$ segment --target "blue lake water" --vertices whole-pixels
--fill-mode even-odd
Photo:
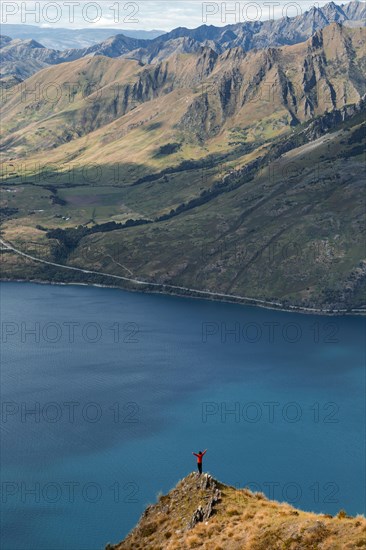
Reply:
[[[208,448],[203,468],[225,483],[262,491],[276,500],[288,500],[301,509],[334,513],[343,507],[350,514],[365,513],[365,319],[354,317],[329,317],[292,314],[230,304],[88,287],[1,283],[2,364],[1,369],[1,450],[2,550],[100,550],[109,542],[119,542],[134,525],[147,504],[154,502],[159,491],[165,492],[196,467],[192,451]]]

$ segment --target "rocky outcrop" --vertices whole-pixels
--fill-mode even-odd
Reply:
[[[197,488],[202,490],[207,491],[207,502],[205,505],[201,505],[195,510],[189,523],[189,528],[191,529],[195,527],[199,522],[207,521],[214,513],[214,508],[216,504],[220,502],[221,498],[221,492],[218,487],[216,481],[209,474],[205,474],[201,476],[196,474],[198,478],[197,483]]]
[[[365,112],[366,108],[366,96],[364,96],[358,103],[344,106],[340,109],[335,109],[322,115],[310,122],[304,133],[305,137],[311,141],[317,139],[326,133],[333,130],[337,125],[353,117],[359,113]]]

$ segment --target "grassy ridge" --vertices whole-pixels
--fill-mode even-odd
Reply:
[[[135,528],[121,544],[107,545],[106,550],[188,550],[196,548],[207,550],[352,550],[366,548],[366,522],[363,516],[352,518],[342,511],[335,517],[324,514],[316,514],[297,510],[288,504],[268,500],[262,493],[253,493],[246,489],[237,489],[214,480],[211,476],[205,474],[200,478],[193,472],[182,480],[166,495],[160,496],[156,504],[148,507]]]

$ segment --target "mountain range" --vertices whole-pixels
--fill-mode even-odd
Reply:
[[[24,81],[3,89],[1,156],[3,169],[1,210],[3,216],[2,235],[14,248],[51,263],[37,263],[7,250],[2,273],[5,278],[20,278],[25,271],[29,279],[78,280],[168,292],[203,295],[313,310],[361,311],[365,304],[366,266],[364,245],[365,221],[362,194],[362,178],[364,169],[366,69],[365,28],[358,18],[365,12],[361,2],[339,7],[332,3],[319,10],[311,10],[300,18],[259,24],[249,32],[243,24],[232,30],[204,26],[194,30],[179,29],[149,42],[118,36],[85,50],[56,51],[3,38],[3,49],[10,70],[23,62],[32,73],[32,62],[45,64]],[[70,265],[77,270],[63,270],[60,265]]]
[[[140,39],[153,39],[163,34],[165,31],[153,30],[149,31],[139,30],[108,28],[83,28],[79,29],[52,27],[43,27],[34,25],[18,24],[3,24],[3,34],[10,36],[14,39],[28,40],[33,39],[50,49],[62,50],[76,48],[86,48],[103,41],[114,35],[122,34],[128,37]]]
[[[191,53],[197,51],[200,45],[209,47],[219,54],[229,49],[238,47],[246,51],[276,46],[290,45],[305,41],[317,31],[334,22],[350,25],[364,26],[366,17],[365,3],[356,1],[340,6],[331,2],[320,8],[315,7],[296,17],[267,21],[260,21],[241,23],[219,27],[203,25],[195,29],[178,28],[149,40],[130,35],[113,33],[104,41],[84,48],[66,49],[61,51],[44,46],[32,38],[26,39],[3,37],[0,44],[1,82],[16,83],[30,76],[45,66],[71,61],[88,56],[102,55],[114,58],[124,56],[149,64],[159,62],[167,58],[174,52]],[[11,30],[11,24],[3,28]],[[16,36],[23,35],[16,30]],[[27,31],[27,36],[32,31]]]

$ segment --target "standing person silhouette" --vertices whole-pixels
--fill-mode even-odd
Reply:
[[[197,465],[200,476],[202,473],[202,460],[204,455],[206,454],[207,450],[207,448],[204,452],[200,451],[199,450],[198,454],[193,452],[192,454],[196,456],[197,458]]]

